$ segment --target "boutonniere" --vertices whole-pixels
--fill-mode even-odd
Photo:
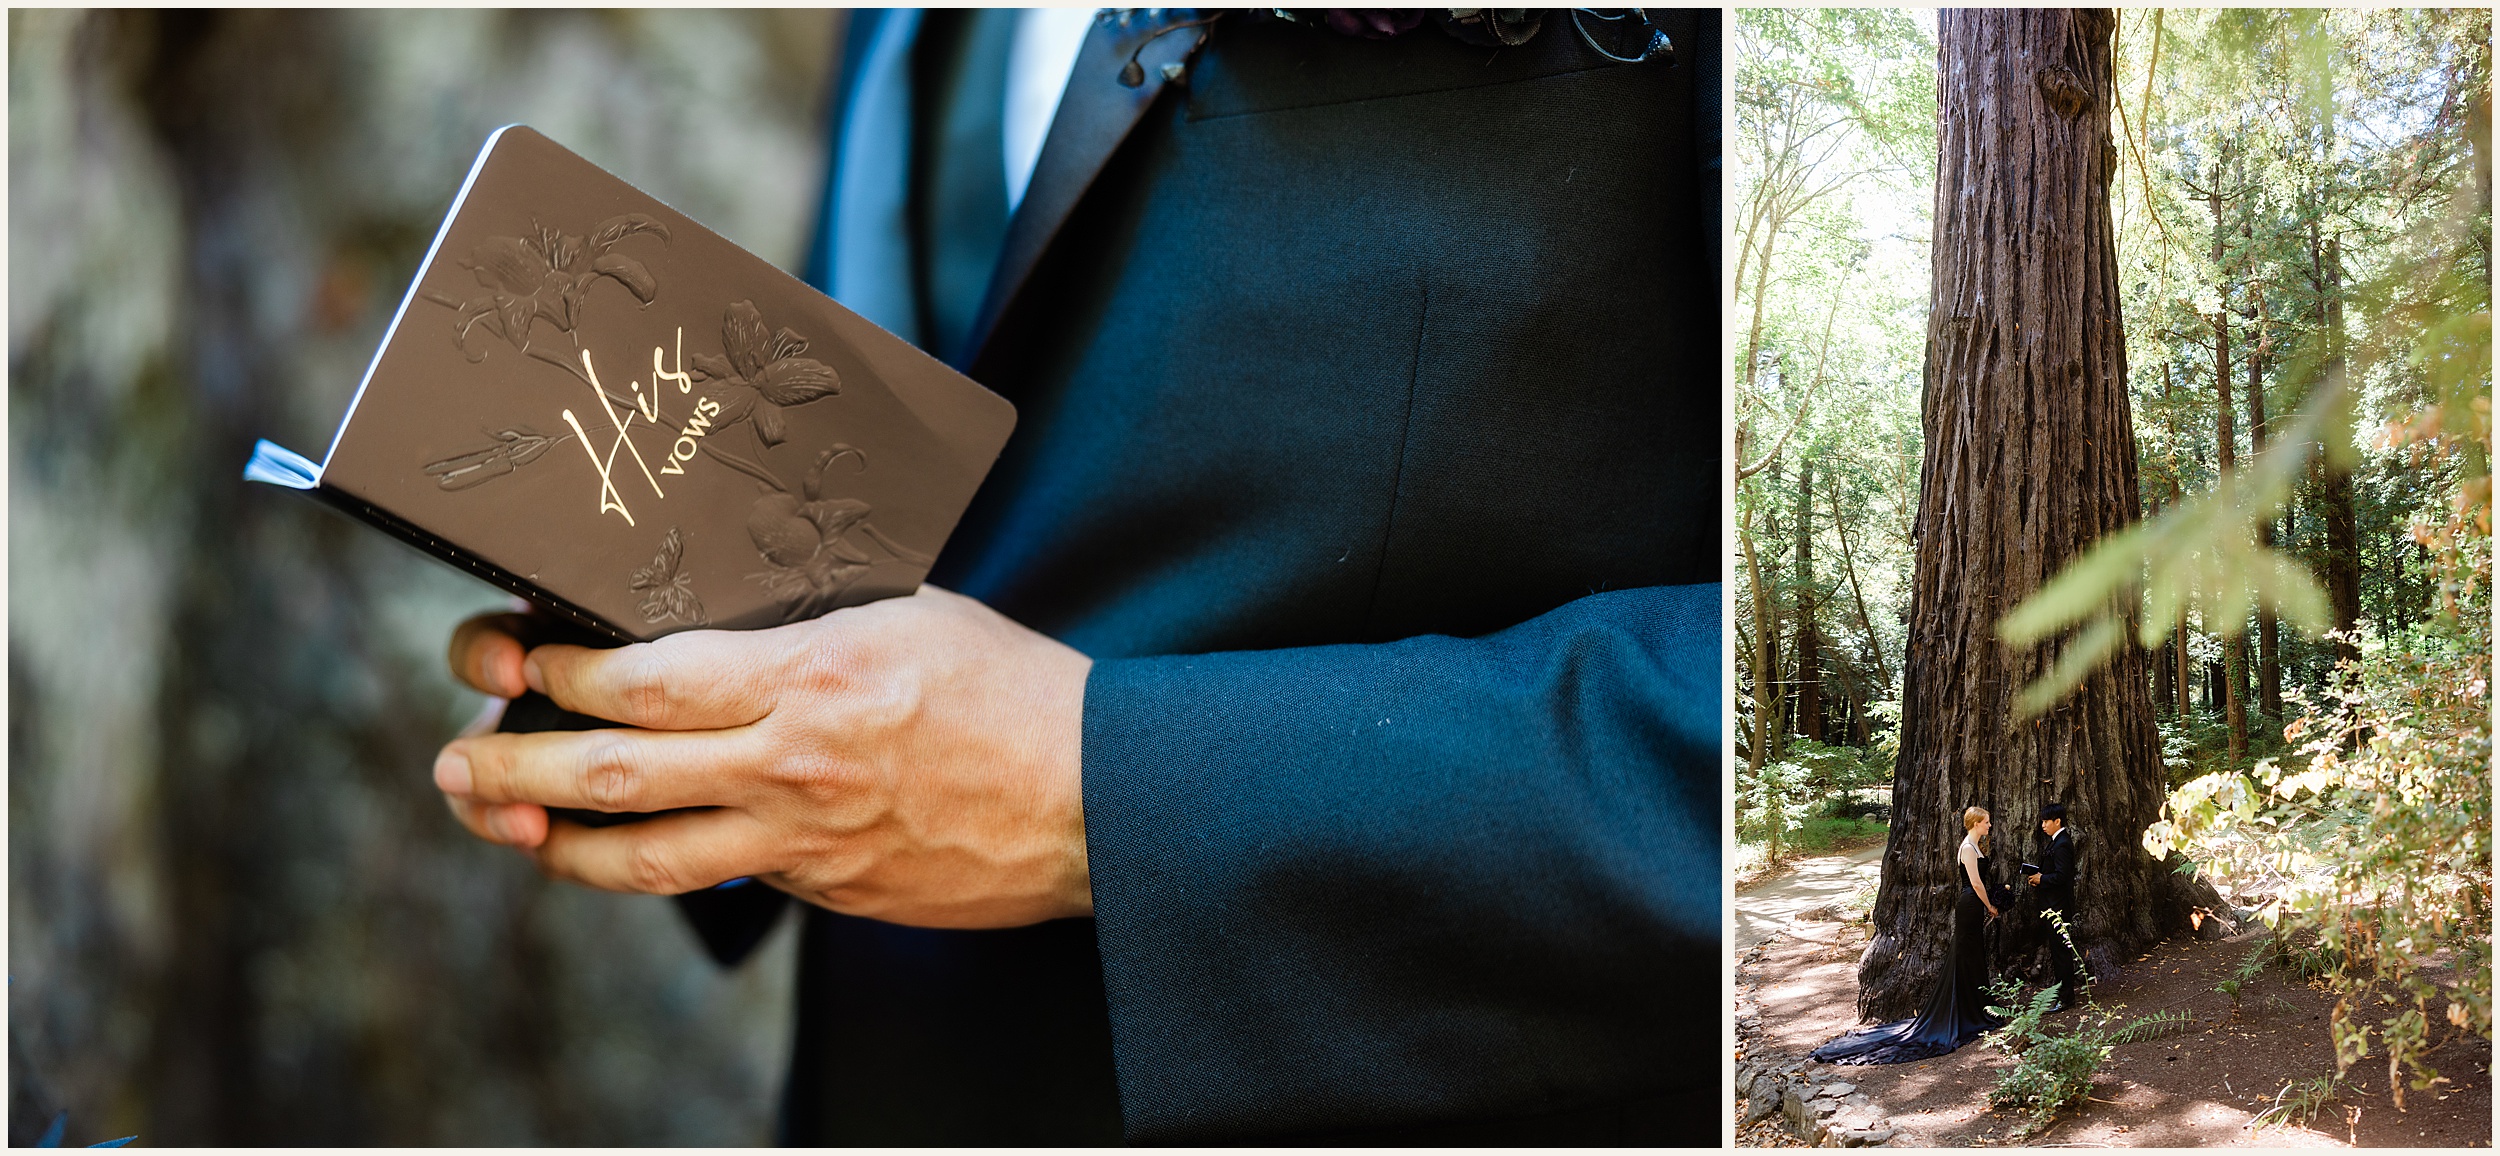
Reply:
[[[1344,9],[1298,10],[1276,8],[1248,11],[1249,16],[1322,26],[1341,35],[1387,40],[1412,32],[1430,18],[1448,35],[1474,46],[1500,48],[1523,45],[1537,36],[1554,9]],[[1658,59],[1675,64],[1674,44],[1644,9],[1573,9],[1560,10],[1583,41],[1602,56],[1626,64]],[[1175,22],[1154,31],[1132,50],[1118,77],[1120,84],[1135,89],[1145,82],[1145,71],[1138,58],[1146,45],[1172,32],[1194,28],[1200,33],[1181,61],[1162,65],[1165,80],[1178,80],[1186,71],[1186,62],[1206,43],[1209,28],[1229,13],[1220,11],[1201,18]],[[1187,9],[1112,9],[1105,12],[1123,24],[1139,16],[1190,13]]]

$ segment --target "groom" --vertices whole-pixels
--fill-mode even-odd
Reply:
[[[2065,830],[2065,807],[2055,802],[2044,805],[2039,813],[2040,829],[2047,840],[2037,872],[2026,879],[2038,891],[2044,912],[2055,912],[2071,933],[2075,854],[2072,836]],[[2057,983],[2058,1001],[2050,1011],[2063,1011],[2075,995],[2076,957],[2081,948],[2060,940],[2052,928],[2051,966]]]

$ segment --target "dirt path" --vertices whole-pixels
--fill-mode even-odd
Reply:
[[[1842,854],[1796,860],[1787,872],[1747,889],[1740,889],[1735,896],[1735,953],[1740,958],[1770,935],[1794,927],[1798,915],[1847,897],[1864,882],[1874,879],[1883,850],[1882,842]]]
[[[2030,1143],[2067,1146],[2488,1147],[2492,1138],[2490,1044],[2472,1035],[2447,1041],[2430,1059],[2450,1081],[2435,1091],[2411,1094],[2400,1112],[2386,1093],[2386,1069],[2366,1061],[2353,1070],[2352,1088],[2308,1126],[2248,1127],[2284,1083],[2333,1072],[2333,1053],[2324,1025],[2335,999],[2274,967],[2246,986],[2237,1005],[2215,989],[2252,947],[2255,933],[2224,941],[2176,940],[2159,945],[2098,993],[2104,1003],[2123,1004],[2129,1017],[2164,1008],[2188,1013],[2195,1022],[2185,1034],[2118,1047],[2094,1084],[2086,1109]],[[1866,941],[1864,925],[1798,921],[1738,967],[1739,1055],[1754,1058],[1798,1056],[1854,1025],[1855,963]],[[1919,1146],[1993,1146],[2007,1143],[2017,1121],[1989,1110],[1985,1094],[2010,1061],[1991,1049],[1975,1044],[1943,1057],[1907,1065],[1846,1068],[1814,1065],[1818,1077],[1850,1082],[1874,1098]],[[2077,1012],[2051,1022],[2071,1029]]]

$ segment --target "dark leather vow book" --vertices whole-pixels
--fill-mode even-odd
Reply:
[[[791,276],[526,127],[510,125],[491,136],[470,170],[321,463],[262,440],[243,476],[300,491],[532,602],[559,621],[540,640],[617,646],[694,628],[761,629],[916,590],[1014,427],[1013,405]],[[583,729],[611,724],[564,712],[534,693],[509,706],[502,730]]]
[[[261,441],[244,477],[306,492],[596,635],[625,644],[693,628],[762,629],[916,589],[1011,432],[1013,405],[768,263],[528,128],[510,125],[486,141],[321,463]]]

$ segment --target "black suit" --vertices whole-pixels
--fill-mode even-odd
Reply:
[[[2037,888],[2044,911],[2056,912],[2072,928],[2071,908],[2073,903],[2076,864],[2074,842],[2070,831],[2061,824],[2060,830],[2050,839],[2042,850]],[[2078,973],[2074,953],[2058,940],[2052,928],[2051,963],[2062,1001],[2071,1001],[2078,993],[2072,983]],[[2079,939],[2074,948],[2080,949]]]
[[[1722,1058],[1694,1042],[1719,1020],[1720,376],[1716,194],[1716,12],[1662,11],[1679,62],[1611,63],[1557,17],[1528,45],[1479,50],[1428,27],[1382,42],[1233,13],[1179,71],[1196,29],[1145,39],[1188,13],[1166,10],[1089,42],[957,360],[1021,407],[1021,426],[930,577],[1094,656],[1084,718],[1084,791],[1097,918],[991,932],[925,931],[808,911],[785,1139],[805,1143],[1196,1142],[1281,1137],[1449,1142],[1715,1143]],[[733,891],[697,902],[715,945],[737,947],[779,897]],[[1139,43],[1147,83],[1131,91],[1115,78]]]

